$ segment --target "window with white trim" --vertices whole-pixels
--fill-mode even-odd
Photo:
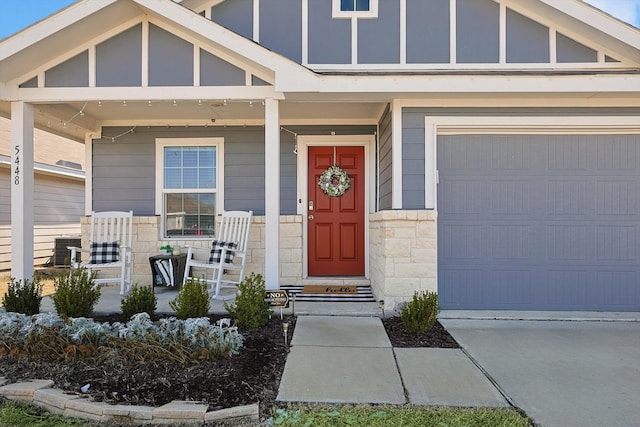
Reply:
[[[215,219],[221,199],[221,191],[219,159],[221,158],[222,138],[172,139],[158,140],[156,144],[157,164],[158,169],[156,209],[161,216],[162,238],[188,238],[209,237],[215,235]]]
[[[378,0],[332,0],[333,18],[376,18],[378,13]]]

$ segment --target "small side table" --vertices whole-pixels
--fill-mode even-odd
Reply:
[[[182,284],[186,262],[187,254],[181,254],[179,255],[156,255],[149,257],[152,274],[152,286],[154,290],[156,286],[163,286],[162,274],[157,270],[156,261],[159,260],[168,260],[171,262],[173,270],[173,282],[177,288]]]

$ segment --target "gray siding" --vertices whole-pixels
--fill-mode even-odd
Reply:
[[[224,193],[226,210],[253,210],[256,215],[263,215],[265,210],[264,128],[260,127],[235,127],[217,128],[145,128],[118,139],[116,143],[109,142],[108,135],[118,135],[128,128],[106,128],[103,133],[108,138],[93,142],[93,202],[95,210],[134,210],[134,215],[155,215],[155,138],[223,137],[225,141],[225,186]],[[291,134],[282,131],[281,136],[281,214],[295,214],[297,190],[296,165],[297,159],[293,153],[295,142]],[[333,131],[337,134],[374,134],[375,126],[334,126],[330,127],[316,126],[290,126],[289,129],[301,135],[329,134]]]
[[[245,86],[246,82],[245,71],[205,51],[200,50],[201,57],[200,64],[201,73],[200,77],[201,81],[201,86]]]
[[[79,223],[79,218],[84,215],[84,180],[75,180],[52,176],[41,175],[37,174],[35,179],[34,190],[34,221],[36,225]]]
[[[640,109],[626,108],[577,108],[573,109],[561,108],[524,108],[520,109],[504,108],[488,108],[484,109],[462,108],[447,109],[443,108],[404,108],[402,116],[403,138],[403,209],[425,209],[424,191],[425,173],[424,169],[425,161],[424,145],[425,141],[425,116],[543,116],[604,115],[640,115]]]
[[[92,185],[93,203],[93,210],[98,211],[118,210],[123,211],[133,210],[136,215],[155,215],[155,144],[151,134],[145,129],[125,136],[112,143],[110,139],[97,140],[93,142],[92,160],[93,164],[93,182],[87,185]],[[109,135],[117,135],[129,129],[121,128],[105,128],[102,133],[107,139]]]
[[[36,77],[34,77],[24,82],[19,85],[20,88],[36,88],[38,85],[38,78]]]
[[[438,143],[438,167],[440,171],[438,230],[438,285],[442,308],[450,309],[592,310],[635,311],[640,310],[640,266],[637,261],[640,250],[640,210],[637,202],[640,198],[640,135],[455,135],[440,137]]]
[[[309,25],[308,30],[309,34],[308,59],[310,64],[346,64],[351,63],[351,20],[347,19],[332,19],[332,12],[331,1],[316,1],[309,2]]]
[[[457,2],[457,63],[497,63],[499,60],[499,5],[491,0],[478,0]]]
[[[301,63],[302,59],[302,2],[299,0],[278,0],[276,1],[262,1],[260,4],[260,44],[296,62]]]
[[[597,52],[594,50],[582,44],[577,42],[562,34],[558,33],[557,36],[557,62],[562,63],[597,62]]]
[[[50,69],[45,72],[45,87],[87,87],[89,82],[88,67],[88,51],[85,51],[66,61]]]
[[[407,0],[406,6],[407,10],[407,47],[406,58],[408,63],[448,63],[450,59],[450,9],[448,0]]]
[[[96,46],[96,84],[98,87],[121,86],[128,87],[141,85],[142,65],[142,24],[133,27],[101,43]]]
[[[381,210],[391,209],[392,207],[392,128],[392,115],[389,105],[379,123],[379,139],[378,162],[379,171],[378,172],[378,209]]]
[[[193,86],[193,45],[190,43],[150,23],[149,28],[149,86]]]
[[[212,20],[233,31],[250,39],[253,39],[253,0],[234,0],[220,3],[212,8]]]
[[[358,63],[369,64],[385,64],[398,63],[400,60],[400,13],[399,0],[387,0],[379,2],[378,19],[360,19],[358,22]]]
[[[254,75],[252,75],[251,78],[251,85],[254,86],[270,86],[270,83],[267,82]]]
[[[507,31],[506,45],[507,63],[546,63],[550,61],[549,42],[549,28],[542,25],[507,8],[506,32]]]

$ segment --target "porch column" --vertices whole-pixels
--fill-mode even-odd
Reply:
[[[402,134],[402,103],[398,100],[393,100],[392,105],[392,209],[402,209],[403,205],[403,167],[402,163],[403,159]]]
[[[279,257],[280,191],[280,138],[279,115],[279,101],[274,99],[265,99],[265,106],[265,277],[266,289],[271,290],[279,289],[280,264]]]
[[[12,252],[11,265],[11,276],[18,280],[25,279],[32,279],[34,270],[34,221],[33,204],[34,196],[34,115],[32,105],[22,102],[12,102],[11,107],[11,171],[10,175],[11,195],[11,248]]]

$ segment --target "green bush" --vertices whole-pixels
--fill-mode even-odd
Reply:
[[[404,304],[401,310],[401,318],[405,327],[412,333],[418,335],[426,330],[430,330],[434,325],[436,321],[436,317],[439,311],[438,297],[436,293],[428,292],[415,292],[411,301]]]
[[[176,313],[177,319],[183,319],[205,317],[207,316],[210,308],[210,298],[208,292],[206,281],[198,279],[190,278],[187,282],[183,284],[174,300],[169,301],[169,305]]]
[[[130,294],[124,297],[121,301],[121,310],[126,319],[128,319],[133,315],[139,313],[146,313],[152,318],[157,307],[157,298],[154,293],[153,288],[148,286],[140,287],[136,284],[134,284],[131,289]]]
[[[56,312],[61,316],[72,317],[90,317],[93,313],[94,307],[100,297],[101,293],[99,287],[95,287],[95,273],[87,271],[85,268],[71,270],[70,274],[62,274],[54,279],[55,293],[53,297],[53,301]]]
[[[30,315],[39,313],[42,298],[41,293],[42,289],[39,277],[35,275],[33,281],[28,279],[18,280],[11,277],[7,292],[3,299],[2,304],[6,312],[15,312]]]
[[[267,323],[272,312],[269,307],[269,303],[265,301],[266,295],[265,283],[263,277],[259,274],[252,273],[249,277],[245,278],[238,286],[239,292],[236,297],[234,305],[229,306],[225,301],[224,307],[237,322],[238,326],[245,329],[250,329],[262,327]]]

